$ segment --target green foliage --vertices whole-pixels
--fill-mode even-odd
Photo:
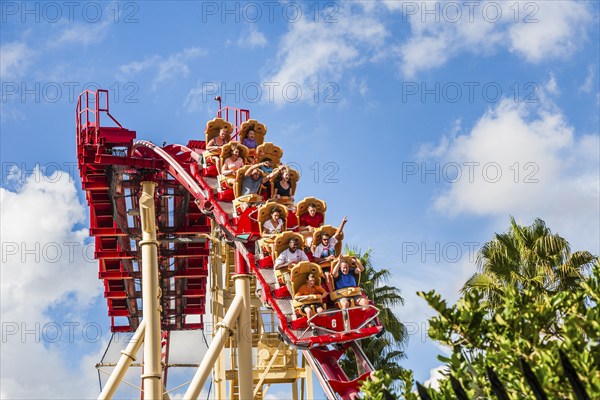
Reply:
[[[368,400],[393,400],[399,398],[393,390],[393,380],[390,374],[386,373],[379,369],[372,374],[370,379],[364,382],[362,388],[361,387],[362,394],[361,398]]]
[[[359,250],[346,248],[346,254],[359,258],[365,269],[361,275],[361,281],[360,286],[365,294],[380,310],[380,315],[379,317],[389,336],[389,341],[396,350],[400,350],[407,340],[407,334],[406,327],[402,324],[393,311],[393,308],[404,304],[404,300],[401,295],[400,291],[397,287],[386,285],[391,277],[390,271],[384,268],[376,269],[372,263],[372,250],[370,249],[363,253]]]
[[[371,374],[371,379],[364,382],[361,388],[361,399],[390,400],[402,399],[407,400],[418,400],[420,399],[416,393],[411,392],[411,389],[414,385],[413,372],[406,369],[401,369],[400,374],[394,379],[391,374],[387,373],[382,370],[378,370]],[[396,386],[400,386],[400,392],[398,395],[395,391]]]
[[[550,231],[542,220],[537,220],[529,227],[520,226],[511,217],[511,226],[506,234],[496,234],[492,240],[484,245],[478,255],[479,272],[469,279],[465,285],[462,296],[455,305],[450,305],[435,291],[418,293],[438,314],[429,320],[430,329],[428,333],[431,339],[449,347],[449,355],[437,357],[448,366],[447,376],[439,381],[439,389],[427,389],[429,396],[436,400],[456,398],[450,377],[460,384],[470,399],[495,399],[485,370],[490,368],[495,372],[511,399],[536,398],[525,378],[520,361],[525,360],[549,399],[573,399],[573,389],[561,364],[559,352],[566,354],[590,398],[600,398],[600,274],[599,259],[586,251],[572,253],[566,240]],[[383,399],[376,394],[390,387],[399,387],[403,399],[414,400],[420,398],[413,391],[413,372],[398,368],[399,374],[386,376],[382,371],[376,381],[364,383],[365,398]]]
[[[467,291],[478,289],[492,308],[503,296],[505,288],[509,285],[520,289],[531,288],[539,295],[556,293],[560,291],[576,289],[585,272],[592,267],[596,259],[592,254],[586,251],[571,252],[569,244],[566,240],[557,234],[553,234],[542,219],[536,219],[531,226],[520,226],[511,216],[511,224],[509,229],[506,233],[496,234],[491,241],[483,245],[478,254],[477,261],[480,272],[473,275],[465,284],[463,290]]]
[[[581,279],[573,290],[569,290],[540,293],[540,288],[532,286],[521,288],[506,284],[493,309],[481,307],[487,293],[477,290],[467,291],[456,305],[450,306],[436,292],[418,293],[439,314],[430,320],[429,337],[451,348],[451,356],[439,356],[440,360],[448,364],[451,373],[462,385],[471,399],[494,398],[485,371],[486,366],[493,367],[511,398],[535,398],[523,375],[519,360],[522,356],[526,360],[549,398],[572,398],[573,391],[560,363],[559,348],[568,356],[591,398],[600,398],[600,312],[597,305],[600,295],[600,268],[596,260],[589,277]],[[449,378],[441,381],[439,391],[430,391],[432,398],[453,398],[454,394]]]
[[[346,248],[346,254],[359,258],[365,269],[361,275],[361,287],[366,296],[380,309],[379,317],[387,332],[381,338],[369,338],[361,340],[361,347],[373,365],[376,370],[384,370],[395,379],[400,376],[402,369],[399,365],[401,360],[404,356],[403,347],[407,339],[406,328],[391,309],[404,303],[403,299],[398,288],[386,284],[392,274],[386,269],[376,269],[372,264],[372,253],[370,249],[363,253],[359,250]],[[359,376],[353,353],[349,351],[340,363],[349,376]]]

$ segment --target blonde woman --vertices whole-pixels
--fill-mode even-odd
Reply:
[[[231,148],[231,155],[224,162],[222,168],[222,173],[225,177],[229,186],[233,186],[235,183],[235,172],[243,166],[244,166],[244,161],[240,154],[241,153],[240,149],[237,145],[237,143],[232,143]]]
[[[213,163],[216,167],[219,174],[221,173],[220,156],[221,149],[224,145],[228,143],[227,136],[227,127],[222,127],[219,132],[219,135],[211,139],[207,144],[206,149],[210,154],[210,158],[212,159]]]

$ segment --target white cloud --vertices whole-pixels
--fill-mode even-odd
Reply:
[[[198,81],[196,86],[189,91],[184,101],[184,107],[189,112],[205,112],[209,114],[213,112],[211,108],[214,104],[213,99],[216,93],[218,93],[219,87],[215,82],[204,82]]]
[[[267,400],[275,400],[286,399],[291,398],[291,393],[288,389],[287,391],[279,391],[273,392],[269,391],[265,396],[264,399]],[[318,382],[315,382],[314,385],[318,385]]]
[[[46,177],[37,170],[27,178],[14,171],[10,185],[16,188],[11,191],[0,187],[2,254],[0,288],[3,334],[0,384],[3,398],[45,398],[49,393],[62,398],[91,398],[97,395],[93,364],[80,364],[81,358],[87,359],[86,355],[96,355],[100,349],[98,343],[83,340],[82,332],[83,316],[102,291],[101,284],[97,278],[95,262],[85,260],[94,250],[84,253],[87,229],[74,229],[75,225],[86,221],[85,207],[79,202],[74,184],[67,173],[58,172]],[[79,323],[73,330],[73,342],[69,337],[69,329],[65,322]],[[61,310],[61,321],[53,320],[52,310]],[[71,346],[76,347],[80,355],[75,358],[69,355]],[[54,341],[59,333],[59,341],[54,344],[48,343]],[[32,373],[33,369],[44,373]]]
[[[424,386],[429,388],[438,389],[440,388],[439,381],[443,379],[448,376],[449,372],[448,367],[444,366],[440,366],[430,370],[430,374],[429,379],[424,382]]]
[[[407,3],[406,1],[390,0],[382,0],[382,2],[389,10],[394,11],[401,10],[403,6],[403,3]]]
[[[510,49],[523,57],[529,62],[536,63],[551,58],[561,58],[569,55],[582,43],[577,43],[584,35],[584,27],[593,20],[585,2],[559,1],[533,3],[529,2],[522,2],[517,6],[521,11],[519,22],[511,24],[508,29],[508,38],[510,42]]]
[[[24,74],[35,59],[40,59],[39,55],[45,54],[49,52],[54,52],[58,48],[76,45],[84,45],[96,44],[100,42],[105,38],[111,24],[109,19],[100,22],[90,24],[58,23],[55,29],[51,35],[43,34],[35,30],[23,32],[22,36],[27,39],[27,44],[25,40],[6,43],[0,46],[0,76],[3,80],[16,78]],[[41,39],[36,44],[35,39]],[[45,68],[48,65],[41,65]]]
[[[322,84],[339,79],[346,69],[360,65],[373,59],[384,42],[387,32],[381,21],[360,8],[344,2],[339,7],[336,23],[317,22],[303,19],[293,24],[289,24],[290,30],[285,34],[280,43],[274,66],[264,81],[269,82],[275,82],[283,86],[290,83],[295,83],[309,91],[308,86],[318,82]],[[312,96],[303,96],[303,99],[310,99]],[[278,96],[277,101],[284,100]]]
[[[555,75],[552,73],[550,73],[549,79],[546,85],[545,84],[545,89],[548,93],[552,95],[556,95],[560,94],[560,90],[559,90]]]
[[[364,98],[369,92],[369,87],[366,79],[365,78],[361,78],[357,79],[358,78],[354,77],[350,79],[349,84],[350,89],[357,92]]]
[[[280,42],[277,55],[264,81],[284,84],[294,82],[306,87],[318,80],[339,79],[345,71],[369,61],[375,62],[397,58],[404,77],[413,77],[422,71],[440,67],[463,52],[484,55],[493,54],[502,49],[512,52],[531,63],[538,63],[548,59],[565,58],[582,45],[585,39],[586,29],[591,21],[588,5],[584,2],[555,1],[534,3],[530,2],[505,2],[489,1],[457,7],[457,2],[421,2],[385,1],[377,4],[340,4],[336,14],[337,22],[328,24],[304,19],[293,24]],[[385,11],[398,18],[388,19],[395,23],[410,24],[410,34],[407,38],[394,42],[387,40],[390,36],[386,24]]]
[[[452,52],[447,39],[442,35],[439,37],[412,37],[407,42],[397,49],[403,61],[402,71],[408,77],[413,77],[418,71],[422,69],[439,67],[445,64],[448,60]]]
[[[243,33],[237,42],[237,45],[243,48],[247,48],[251,49],[259,47],[265,47],[268,43],[266,38],[264,34],[259,31],[251,24],[249,31]]]
[[[585,93],[591,93],[594,87],[594,84],[596,76],[597,66],[595,65],[590,65],[589,64],[587,73],[586,78],[583,84],[580,86],[579,91]]]
[[[170,56],[165,60],[159,63],[158,69],[158,74],[155,81],[157,83],[173,79],[179,76],[185,77],[189,76],[189,68],[186,63],[186,62],[190,60],[206,54],[206,52],[199,48],[190,48]]]
[[[101,22],[93,24],[73,24],[63,25],[66,27],[61,30],[59,35],[48,42],[48,47],[51,48],[73,45],[88,45],[101,42],[106,35],[110,25],[111,25],[109,19]]]
[[[0,78],[4,81],[24,75],[31,61],[33,54],[27,45],[23,42],[12,42],[0,45]]]
[[[448,184],[446,189],[435,197],[434,206],[439,212],[449,215],[465,214],[497,218],[498,227],[506,226],[507,216],[511,214],[521,218],[523,223],[530,223],[535,216],[544,219],[553,230],[558,231],[566,238],[593,251],[598,251],[598,245],[600,218],[598,206],[600,199],[600,137],[597,133],[576,135],[573,127],[568,124],[560,110],[541,93],[539,104],[515,103],[507,99],[485,113],[468,133],[443,138],[437,148],[423,147],[422,152],[429,155],[431,162],[439,162],[453,173],[446,181],[455,181]],[[455,178],[455,171],[460,171],[460,176]]]
[[[567,57],[582,44],[586,27],[591,20],[587,5],[583,2],[555,1],[549,2],[506,2],[487,1],[464,7],[458,10],[454,1],[452,8],[443,2],[413,3],[409,6],[403,3],[393,7],[386,3],[391,11],[402,10],[404,19],[408,19],[411,27],[411,38],[393,47],[401,59],[401,72],[408,77],[412,77],[421,71],[442,66],[452,58],[463,52],[479,54],[490,54],[503,47],[532,63],[538,63],[548,59]]]
[[[186,78],[190,75],[190,70],[188,66],[188,62],[198,57],[205,55],[206,51],[200,48],[192,47],[166,57],[158,55],[154,55],[141,61],[134,61],[119,67],[119,71],[126,76],[131,76],[139,73],[144,70],[155,69],[156,71],[152,86],[156,89],[157,84],[182,77]]]
[[[0,115],[0,121],[2,122],[10,120],[25,120],[25,114],[7,101],[2,107],[2,112]]]
[[[135,74],[159,64],[162,60],[161,56],[155,55],[145,59],[141,61],[133,61],[127,64],[123,65],[119,67],[120,72],[125,73],[123,74],[131,75]]]

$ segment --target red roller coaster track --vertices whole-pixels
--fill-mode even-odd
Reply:
[[[382,333],[382,325],[372,324],[351,331],[313,334],[292,324],[285,308],[289,307],[289,299],[278,299],[270,289],[274,279],[272,269],[261,269],[255,260],[254,249],[259,233],[244,231],[238,218],[233,217],[233,207],[231,201],[219,201],[216,195],[216,179],[209,177],[199,165],[199,153],[206,146],[203,140],[190,140],[187,146],[173,144],[160,147],[150,142],[136,139],[136,132],[125,128],[110,114],[107,90],[84,91],[79,97],[76,110],[77,154],[82,184],[90,210],[90,235],[95,238],[95,256],[99,262],[98,277],[103,280],[112,332],[135,331],[140,324],[142,303],[140,250],[141,228],[139,213],[140,182],[149,180],[157,183],[155,201],[158,232],[160,284],[162,295],[161,327],[163,331],[203,329],[209,268],[209,235],[211,231],[211,219],[217,223],[224,239],[236,248],[236,272],[254,274],[263,289],[265,300],[278,317],[282,340],[301,349],[329,398],[354,398],[358,392],[359,381],[365,380],[373,368],[358,345],[357,340]],[[365,372],[357,379],[350,381],[337,362],[347,347],[352,347]],[[218,111],[218,117],[232,118],[236,128],[249,117],[249,111],[227,107]],[[109,118],[111,126],[101,125],[102,114]],[[189,316],[197,316],[195,322],[187,322]]]

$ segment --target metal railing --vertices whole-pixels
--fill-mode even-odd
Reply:
[[[100,118],[101,113],[103,112],[115,123],[122,129],[122,125],[110,114],[109,107],[109,99],[108,90],[104,89],[99,89],[95,91],[89,89],[82,92],[78,97],[76,111],[76,126],[78,138],[78,144],[83,144],[81,142],[83,130],[86,130],[86,139],[89,139],[90,129],[93,128],[93,132],[97,135],[97,131],[101,127]],[[92,143],[97,143],[97,136]],[[89,144],[89,140],[85,142]],[[104,103],[103,107],[100,105]]]
[[[227,121],[231,123],[235,128],[235,133],[231,136],[231,140],[238,140],[239,128],[242,123],[250,119],[250,110],[246,109],[240,109],[232,107],[222,107],[217,112],[217,117],[222,118]],[[231,116],[235,121],[230,120],[230,113],[231,111]],[[225,114],[225,117],[222,115]]]

